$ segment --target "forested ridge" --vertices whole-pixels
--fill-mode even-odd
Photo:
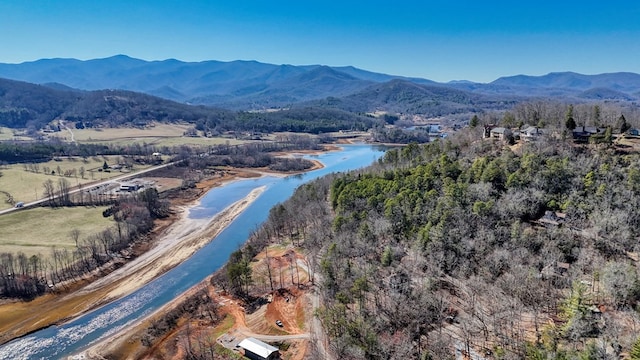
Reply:
[[[198,130],[215,135],[227,131],[269,132],[284,131],[315,133],[329,132],[341,130],[365,130],[383,122],[374,118],[336,109],[325,109],[309,106],[272,112],[245,112],[179,103],[140,93],[121,90],[101,90],[85,92],[57,90],[44,86],[15,81],[0,79],[0,125],[12,128],[26,128],[32,133],[49,126],[55,127],[55,120],[65,120],[79,128],[90,127],[121,127],[134,126],[143,127],[152,122],[191,123]]]
[[[265,226],[256,232],[239,258],[248,259],[273,238],[292,236],[308,255],[311,268],[316,270],[324,306],[317,312],[329,337],[330,350],[340,359],[453,359],[456,352],[498,359],[616,359],[639,351],[638,332],[640,320],[637,310],[640,293],[637,255],[640,230],[640,155],[597,145],[576,145],[569,141],[553,137],[511,148],[495,141],[437,142],[391,150],[378,163],[366,170],[324,178],[300,187],[291,199],[273,209]],[[250,293],[251,275],[237,278],[240,293]]]

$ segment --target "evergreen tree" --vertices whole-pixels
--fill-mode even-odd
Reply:
[[[601,126],[601,109],[599,105],[595,105],[593,106],[593,110],[592,117],[594,126],[598,127]]]
[[[567,129],[572,131],[573,130],[578,126],[573,118],[573,117],[569,117],[566,119],[565,126]]]
[[[619,131],[622,133],[624,133],[630,129],[630,125],[626,122],[626,119],[623,114],[621,114],[618,120],[617,126],[616,127],[621,130]]]
[[[577,125],[573,117],[573,105],[569,105],[569,106],[565,114],[565,127],[569,130],[574,130],[577,126]]]
[[[474,128],[478,126],[479,122],[479,119],[477,115],[474,115],[470,121],[470,127]]]
[[[611,127],[607,127],[604,133],[604,138],[603,140],[605,144],[610,145],[612,144],[613,137],[612,135],[612,131]]]

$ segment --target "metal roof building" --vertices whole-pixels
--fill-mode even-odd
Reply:
[[[278,348],[274,347],[259,340],[251,337],[245,339],[238,344],[241,347],[245,350],[245,356],[251,359],[258,360],[269,360],[278,359],[279,355]]]

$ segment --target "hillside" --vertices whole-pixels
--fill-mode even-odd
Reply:
[[[531,89],[537,89],[538,93],[545,91],[549,93],[561,92],[565,95],[577,95],[581,97],[583,91],[599,92],[601,94],[595,98],[619,99],[627,100],[627,98],[636,99],[632,95],[640,90],[640,74],[624,72],[590,75],[585,75],[572,72],[558,72],[540,76],[533,76],[521,75],[505,77],[500,78],[490,83],[491,85],[510,89],[515,92],[521,93],[525,93]]]
[[[225,108],[238,109],[248,108],[259,109],[276,108],[326,96],[343,96],[358,91],[372,83],[371,81],[362,80],[350,75],[325,66],[320,66],[304,72],[295,67],[283,65],[270,74],[264,83],[252,85],[237,89],[228,94],[197,97],[190,100],[195,103],[210,104],[216,104]],[[282,73],[287,73],[287,77]]]
[[[0,125],[12,128],[24,128],[32,126],[38,129],[42,128],[45,124],[62,115],[64,112],[82,99],[82,95],[79,96],[75,93],[57,90],[48,87],[4,79],[0,79]]]
[[[136,92],[117,90],[77,91],[56,83],[48,86],[37,85],[9,80],[0,80],[0,126],[41,129],[55,119],[63,119],[81,123],[85,126],[141,126],[151,121],[170,122],[181,121],[191,123],[199,130],[217,132],[228,130],[243,130],[264,132],[287,131],[322,133],[343,130],[368,130],[380,121],[359,114],[382,110],[394,113],[422,114],[428,116],[439,116],[485,110],[501,110],[509,108],[522,99],[511,97],[496,98],[436,85],[422,85],[399,79],[379,84],[373,84],[327,67],[319,67],[313,70],[295,75],[298,84],[306,83],[309,87],[289,88],[286,82],[275,82],[271,89],[260,92],[264,103],[256,103],[263,108],[279,102],[294,102],[298,99],[311,97],[317,89],[336,95],[325,99],[296,103],[289,109],[265,112],[238,112],[184,104]],[[259,101],[252,95],[238,94],[232,101],[230,96],[228,102]],[[284,72],[296,72],[297,70],[284,67],[278,70]],[[363,85],[368,85],[365,89],[348,95]]]
[[[514,151],[490,139],[459,146],[455,141],[390,150],[378,164],[366,170],[324,178],[298,189],[291,199],[272,211],[266,225],[249,241],[246,252],[258,252],[275,232],[282,235],[275,240],[296,239],[316,268],[322,305],[317,313],[323,325],[332,354],[336,359],[448,359],[452,358],[497,359],[620,359],[632,350],[639,351],[637,307],[640,303],[640,275],[637,252],[640,183],[639,154],[619,154],[612,149],[578,147],[561,140],[547,140],[542,144],[526,143]],[[231,271],[226,281],[234,281]]]
[[[371,112],[381,110],[394,113],[422,114],[428,116],[438,116],[482,110],[498,110],[507,108],[524,99],[513,96],[500,97],[487,96],[439,85],[423,85],[403,80],[391,80],[391,81],[379,84],[374,84],[359,92],[339,98],[333,97],[308,103],[313,105],[340,109],[353,112]]]
[[[46,59],[18,64],[0,64],[0,77],[35,83],[57,83],[83,90],[118,89],[142,92],[181,102],[221,106],[240,109],[261,109],[265,107],[281,107],[296,102],[332,96],[339,96],[362,88],[374,81],[387,81],[395,77],[372,73],[349,67],[342,70],[318,65],[300,66],[267,64],[254,61],[241,61],[223,62],[217,61],[187,62],[171,59],[160,61],[147,61],[131,58],[124,55],[118,55],[108,58],[83,61],[72,59]]]
[[[83,122],[87,126],[129,126],[135,124],[141,125],[153,121],[165,121],[170,122],[181,121],[194,122],[216,116],[223,117],[229,114],[227,111],[209,108],[191,106],[170,101],[144,94],[117,90],[107,90],[84,92],[57,90],[50,87],[3,79],[0,79],[0,125],[15,128],[29,128],[40,129],[55,119],[64,119]]]
[[[579,90],[586,90],[592,88],[602,87],[625,92],[634,92],[640,90],[640,74],[624,72],[593,75],[585,75],[572,72],[558,72],[540,76],[531,76],[521,75],[499,78],[491,83],[495,85],[521,86],[530,87],[559,88]]]
[[[262,132],[289,131],[318,133],[352,129],[367,130],[375,124],[377,120],[340,110],[304,107],[274,112],[239,112],[209,107],[183,104],[145,94],[122,90],[74,91],[58,90],[51,87],[3,79],[0,79],[0,125],[12,128],[27,128],[33,131],[43,129],[53,121],[59,119],[75,122],[81,127],[120,127],[143,126],[151,122],[185,122],[193,124],[198,130],[215,133],[226,131],[254,131]]]

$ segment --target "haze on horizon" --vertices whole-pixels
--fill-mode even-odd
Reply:
[[[17,63],[45,58],[75,58],[85,60],[122,54],[147,60],[178,59],[184,61],[221,60],[254,60],[273,64],[353,66],[366,70],[396,75],[420,77],[437,81],[464,80],[489,83],[499,77],[518,74],[541,75],[551,72],[568,71],[590,74],[626,71],[640,73],[640,40],[640,3],[583,1],[507,3],[497,2],[489,4],[466,0],[443,3],[432,1],[403,1],[392,3],[375,0],[364,6],[354,1],[290,1],[268,2],[253,0],[241,2],[195,0],[187,3],[171,0],[155,0],[95,2],[76,0],[8,0],[0,3],[0,41],[3,45],[0,62]]]

